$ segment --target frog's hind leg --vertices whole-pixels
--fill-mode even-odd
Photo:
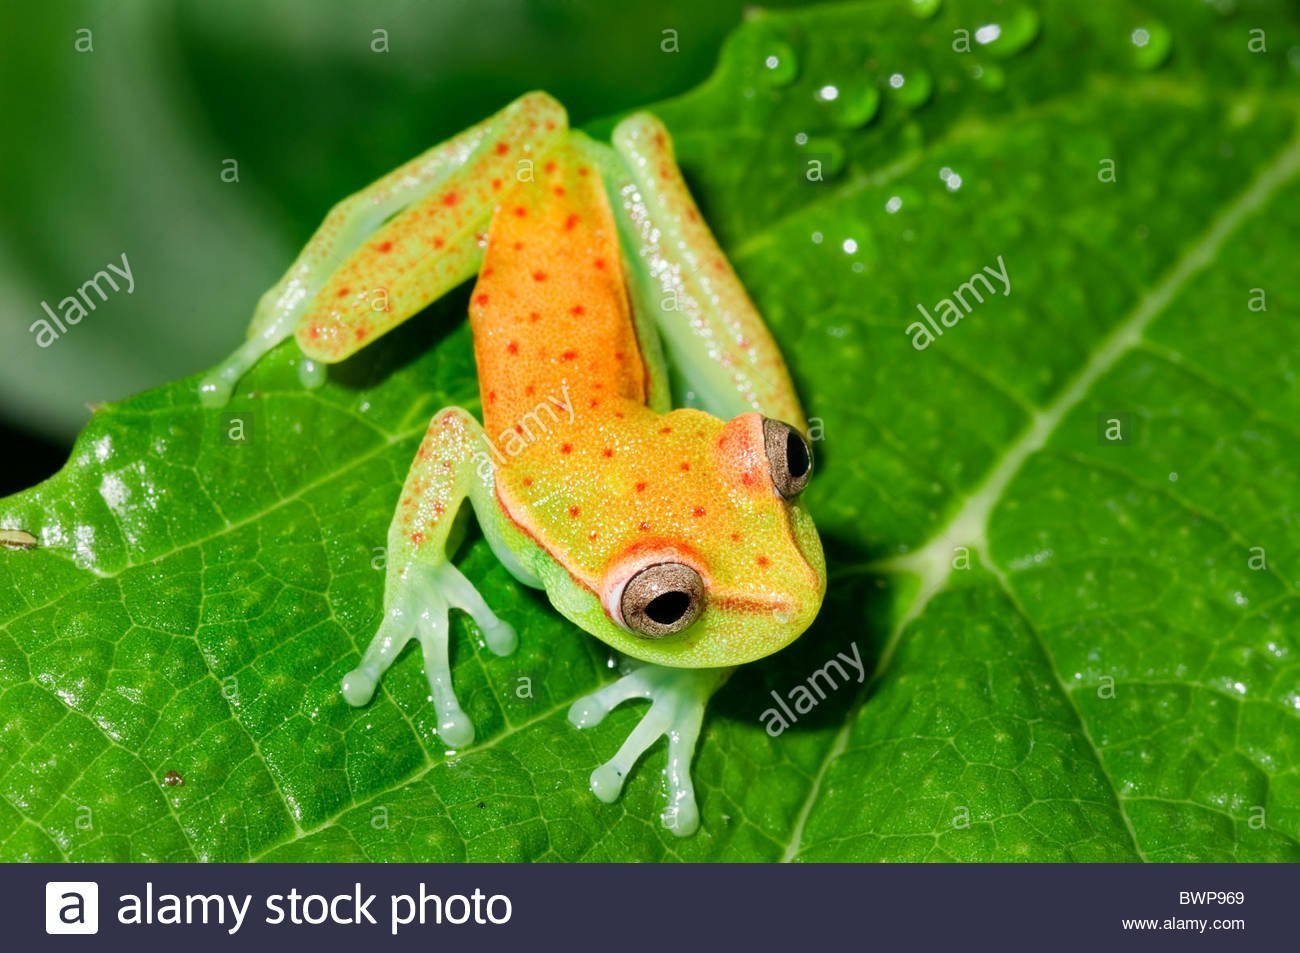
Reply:
[[[610,804],[619,797],[627,775],[646,750],[662,736],[668,738],[668,759],[665,775],[668,805],[662,816],[663,825],[679,836],[692,835],[699,826],[699,815],[691,774],[691,763],[707,703],[730,674],[731,669],[679,669],[648,664],[638,665],[619,679],[576,701],[569,711],[569,719],[576,727],[585,728],[599,724],[611,710],[629,699],[648,699],[652,704],[615,755],[591,774],[590,787],[599,799]]]
[[[309,386],[324,379],[321,363],[339,362],[475,274],[483,257],[478,238],[497,202],[519,178],[522,170],[552,147],[564,133],[567,122],[563,107],[544,93],[532,93],[520,98],[496,115],[414,159],[336,205],[279,282],[260,298],[245,343],[201,382],[199,395],[207,406],[223,406],[236,383],[259,358],[295,333],[304,355],[303,380]]]
[[[649,113],[638,113],[620,122],[611,139],[624,164],[623,181],[610,177],[613,202],[623,221],[623,232],[631,273],[629,282],[638,312],[654,316],[669,361],[694,396],[694,403],[724,420],[754,410],[807,432],[804,414],[780,352],[764,322],[706,224],[688,190],[674,158],[672,142],[662,122]]]
[[[452,685],[449,654],[449,611],[454,608],[467,612],[482,631],[490,650],[499,656],[512,653],[517,642],[514,630],[493,613],[471,582],[449,560],[448,545],[455,515],[467,498],[487,531],[496,517],[492,463],[486,438],[477,422],[464,410],[452,408],[437,413],[430,425],[404,485],[399,506],[390,527],[383,619],[357,667],[342,680],[342,695],[355,707],[369,703],[384,672],[389,668],[409,640],[420,642],[441,738],[449,748],[463,748],[473,742],[474,726],[459,704]]]

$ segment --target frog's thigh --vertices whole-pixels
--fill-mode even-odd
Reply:
[[[297,323],[296,338],[305,354],[330,363],[342,360],[475,274],[483,260],[480,240],[498,203],[507,195],[522,173],[560,141],[568,125],[563,108],[549,96],[536,92],[520,99],[494,117],[481,141],[419,199],[365,239],[328,277]]]
[[[232,388],[258,359],[293,333],[302,315],[330,274],[391,216],[425,195],[489,134],[492,118],[427,151],[334,206],[282,278],[259,298],[244,344],[202,381],[200,392],[206,404],[220,406],[228,400]],[[303,373],[305,385],[318,382],[320,365],[310,361],[312,371]]]
[[[421,645],[441,739],[450,747],[464,747],[472,742],[475,729],[458,702],[452,685],[449,657],[449,610],[455,608],[468,612],[482,631],[490,649],[499,656],[511,653],[517,644],[514,630],[493,613],[471,582],[449,560],[448,543],[458,509],[468,498],[478,514],[490,518],[495,512],[492,465],[485,436],[472,416],[457,407],[440,411],[431,422],[404,484],[398,507],[390,527],[383,619],[357,668],[344,677],[341,689],[348,703],[359,706],[371,700],[379,680],[408,641],[417,640]]]
[[[651,114],[638,113],[618,124],[611,139],[636,187],[615,204],[626,223],[624,232],[637,246],[626,257],[637,272],[630,283],[639,311],[654,315],[668,358],[694,395],[696,404],[724,419],[754,410],[807,431],[804,415],[783,358],[763,320],[710,231],[689,192],[675,160],[671,140],[663,124]]]
[[[562,106],[542,92],[523,96],[498,114],[425,153],[335,206],[280,281],[260,298],[245,343],[201,383],[201,395],[208,405],[224,404],[237,380],[265,353],[295,332],[306,357],[304,383],[316,383],[324,377],[318,361],[330,363],[342,360],[474,274],[482,258],[477,235],[489,218],[496,199],[516,180],[519,165],[545,152],[564,132],[567,120]]]

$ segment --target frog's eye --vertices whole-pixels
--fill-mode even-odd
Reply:
[[[797,496],[807,485],[812,469],[812,456],[808,443],[797,430],[782,422],[766,418],[762,421],[765,449],[774,486],[780,496],[787,499]]]
[[[683,630],[698,618],[703,609],[705,592],[703,580],[697,571],[683,563],[665,562],[648,566],[631,577],[625,585],[619,601],[619,606],[623,624],[635,634],[648,639],[658,639]]]

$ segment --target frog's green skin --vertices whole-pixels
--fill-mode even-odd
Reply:
[[[612,150],[567,129],[565,111],[549,96],[534,92],[336,206],[284,278],[260,300],[246,343],[202,383],[204,402],[218,406],[257,357],[292,334],[303,352],[304,381],[320,380],[320,364],[341,360],[476,273],[470,309],[485,424],[456,407],[434,416],[405,483],[390,530],[384,618],[359,664],[342,682],[346,701],[363,706],[407,641],[420,641],[443,741],[456,749],[472,744],[475,730],[454,696],[449,665],[448,612],[454,607],[470,613],[496,654],[511,653],[517,638],[450,561],[449,536],[456,513],[468,499],[496,556],[521,582],[544,589],[561,614],[634,661],[631,671],[573,705],[569,718],[587,728],[627,698],[647,698],[652,705],[620,750],[590,778],[596,796],[612,802],[634,762],[662,734],[669,743],[667,827],[684,836],[699,827],[689,765],[707,701],[735,666],[775,653],[805,630],[818,611],[826,584],[818,533],[797,497],[809,472],[804,417],[779,351],[683,186],[663,124],[648,114],[634,115],[615,128]],[[698,409],[671,409],[665,355],[694,396]]]

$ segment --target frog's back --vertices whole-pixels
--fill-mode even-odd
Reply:
[[[604,417],[626,402],[644,406],[651,383],[627,299],[616,227],[598,171],[572,143],[565,143],[531,170],[533,180],[512,186],[492,220],[483,268],[471,299],[470,315],[481,390],[485,430],[495,443],[528,433],[529,422],[540,419],[576,422],[575,416]]]

